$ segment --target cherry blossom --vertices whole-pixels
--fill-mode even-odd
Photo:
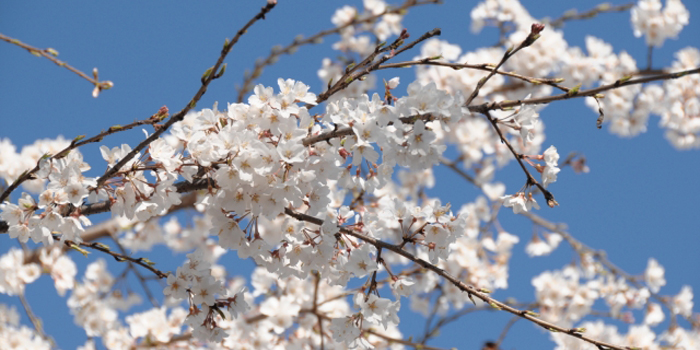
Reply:
[[[637,59],[594,36],[585,37],[585,50],[569,45],[562,30],[539,24],[517,0],[484,0],[470,11],[474,33],[490,25],[501,29],[502,39],[496,46],[470,49],[434,37],[421,43],[414,80],[407,84],[405,96],[399,89],[399,78],[389,79],[377,93],[374,63],[400,54],[374,42],[409,38],[401,23],[406,12],[382,0],[365,0],[361,9],[345,5],[330,17],[340,39],[331,46],[349,59],[377,54],[357,71],[345,61],[321,60],[318,75],[326,88],[317,92],[292,77],[279,78],[275,87],[256,84],[247,99],[196,110],[193,102],[173,124],[153,124],[157,138],[135,153],[129,144],[98,147],[103,160],[94,170],[107,170],[107,177],[93,171],[78,149],[62,150],[76,144],[65,139],[41,140],[18,151],[9,139],[0,139],[0,176],[8,185],[30,170],[32,178],[22,183],[27,192],[0,204],[0,215],[9,237],[24,245],[39,244],[36,252],[11,248],[0,257],[0,294],[19,295],[44,273],[52,277],[57,294],[64,297],[76,324],[110,350],[144,346],[238,348],[397,348],[406,342],[398,327],[402,297],[408,298],[411,310],[432,317],[453,314],[471,305],[504,309],[547,328],[557,349],[595,349],[594,341],[571,335],[583,334],[597,341],[649,349],[700,344],[698,332],[676,325],[676,318],[694,318],[692,288],[686,285],[673,297],[659,296],[666,283],[664,267],[651,258],[641,279],[619,271],[602,254],[584,246],[563,228],[531,214],[542,194],[550,207],[555,203],[552,185],[569,164],[576,170],[587,169],[581,158],[559,162],[561,145],[545,147],[546,103],[533,104],[531,99],[552,97],[556,88],[566,91],[564,98],[575,98],[579,88],[622,84],[640,71]],[[651,115],[656,115],[670,143],[680,149],[700,147],[698,73],[653,84],[626,84],[585,99],[615,135],[630,137],[645,132]],[[574,250],[575,262],[556,270],[543,271],[531,280],[534,291],[531,310],[514,311],[490,295],[492,290],[508,289],[512,252],[520,242],[522,229],[500,220],[506,207],[535,223],[534,235],[524,249],[529,257],[549,255],[563,242]],[[645,36],[647,45],[660,47],[667,38],[676,37],[690,19],[681,0],[641,0],[630,10],[635,37]],[[127,274],[144,268],[164,279],[162,286],[164,305],[131,311],[142,299],[120,285]],[[454,206],[430,195],[439,179],[433,169],[439,165],[450,167],[472,184],[479,194]],[[20,325],[16,312],[0,304],[0,349],[10,342],[29,348],[50,348],[37,331]],[[92,259],[81,278],[68,250],[106,253],[129,266],[125,273],[113,275],[104,259]],[[170,272],[140,254],[162,245],[185,256]],[[700,67],[700,52],[693,47],[679,50],[669,71],[678,72]],[[521,165],[527,179],[508,194],[498,173],[511,162]],[[233,277],[220,258],[249,259],[256,265],[249,280]],[[597,320],[578,323],[592,314],[594,305],[606,308],[609,316],[632,323],[624,330]],[[110,210],[111,219],[95,227],[87,216]],[[655,329],[669,312],[675,326],[663,331]],[[113,240],[99,243],[90,234],[104,228],[99,236]],[[574,330],[555,333],[547,322]],[[635,324],[633,312],[644,313],[643,323]],[[192,223],[179,223],[184,216],[192,216]],[[483,62],[481,69],[464,66]],[[83,349],[97,347],[92,340]],[[183,208],[187,215],[172,215]]]

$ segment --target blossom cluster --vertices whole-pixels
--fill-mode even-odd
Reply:
[[[469,107],[495,101],[520,101],[552,95],[554,84],[524,84],[511,75],[439,65],[419,65],[405,95],[400,97],[398,77],[384,83],[384,96],[371,92],[377,80],[374,74],[353,83],[318,106],[320,98],[303,82],[279,78],[276,88],[257,84],[247,101],[190,112],[139,153],[126,144],[99,147],[107,169],[117,170],[108,180],[86,175],[91,169],[78,150],[59,153],[71,143],[63,139],[39,141],[18,153],[8,139],[0,140],[0,177],[9,183],[38,164],[18,201],[0,203],[0,215],[10,238],[44,245],[34,253],[12,248],[0,257],[0,294],[19,295],[43,273],[51,275],[58,295],[71,291],[67,301],[75,322],[91,337],[100,337],[107,349],[130,349],[143,344],[166,347],[185,341],[214,348],[400,348],[399,313],[404,296],[413,312],[442,316],[476,302],[471,294],[437,275],[409,267],[409,259],[445,272],[483,293],[508,288],[511,256],[520,239],[498,223],[499,210],[510,207],[516,215],[540,209],[535,197],[551,188],[562,168],[557,147],[544,148],[543,105],[522,103],[511,110],[470,111]],[[579,262],[561,270],[543,272],[532,280],[537,308],[542,319],[569,327],[587,328],[590,336],[611,343],[654,349],[666,344],[690,348],[700,343],[698,332],[677,327],[658,335],[650,329],[665,320],[664,307],[674,317],[693,318],[693,292],[686,285],[677,296],[665,299],[657,295],[666,283],[664,268],[652,258],[641,280],[618,275],[562,232],[536,232],[524,250],[530,257],[551,254],[565,238],[578,253]],[[602,110],[613,134],[633,136],[645,131],[650,114],[657,114],[669,140],[678,148],[700,147],[700,79],[697,74],[655,84],[619,87],[586,101],[595,111]],[[92,262],[78,282],[76,265],[66,253],[68,249],[80,250],[92,223],[84,212],[91,205],[102,205],[111,212],[109,236],[131,252],[144,252],[159,244],[178,252],[189,252],[186,262],[167,275],[164,306],[119,318],[142,300],[134,294],[122,294],[103,260]],[[615,55],[612,46],[597,38],[586,37],[586,51],[568,45],[561,30],[549,30],[524,50],[509,58],[501,69],[536,78],[561,77],[585,87],[610,84],[640,72],[636,61],[625,51]],[[430,58],[435,63],[483,62],[494,68],[514,47],[531,37],[534,19],[517,0],[485,0],[471,11],[474,32],[488,25],[512,24],[499,45],[463,53],[460,46],[436,38],[425,41],[417,59]],[[401,32],[402,13],[393,13],[383,0],[365,0],[363,14],[350,5],[337,10],[330,21],[342,30],[334,48],[346,54],[364,57],[375,51],[372,36],[381,42]],[[640,0],[631,11],[635,34],[646,35],[648,44],[660,46],[666,38],[676,36],[689,19],[681,1],[668,0],[663,12],[659,1]],[[424,191],[435,185],[434,167],[449,163],[443,156],[450,147],[460,154],[455,164],[483,194],[455,209]],[[0,304],[0,348],[4,339],[36,348],[49,347],[39,335],[18,323],[16,313]],[[615,327],[599,322],[582,322],[598,301],[606,304],[612,317],[634,324],[632,310],[647,310],[643,321],[621,335]],[[522,165],[528,180],[520,190],[506,191],[505,184],[494,181],[496,172],[514,159]],[[232,277],[217,260],[233,250],[239,259],[251,259],[257,265],[249,281]],[[677,53],[671,70],[680,71],[700,66],[700,50],[687,48]],[[318,74],[326,86],[342,77],[346,66],[325,58]],[[560,333],[551,335],[558,348],[584,348],[592,345]],[[182,226],[172,211],[181,204],[193,208],[193,224]],[[184,204],[183,192],[194,192],[191,204]],[[473,101],[464,95],[481,86]],[[130,160],[118,170],[113,168],[128,156]],[[95,348],[91,340],[83,349]]]

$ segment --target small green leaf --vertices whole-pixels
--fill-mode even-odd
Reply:
[[[213,67],[209,67],[204,73],[201,78],[202,81],[204,81],[211,75]]]
[[[156,263],[146,258],[141,258],[138,260],[148,265],[149,266],[154,266]]]
[[[218,74],[215,76],[218,78],[222,76],[225,72],[227,67],[227,63],[224,63],[220,69]]]
[[[80,136],[76,136],[73,140],[72,143],[74,143],[78,142],[82,140],[87,136],[85,135],[78,135]]]
[[[86,257],[88,256],[89,252],[86,250],[81,248],[77,245],[73,243],[69,247],[79,252]]]
[[[530,310],[525,311],[525,314],[528,315],[535,317],[539,317],[539,314]]]
[[[70,150],[64,150],[64,151],[54,156],[54,159],[59,159],[63,158],[69,154],[70,152]]]
[[[633,77],[630,75],[628,75],[618,80],[618,84],[621,84],[626,82],[630,80]]]
[[[52,48],[48,48],[47,50],[46,48],[46,52],[47,52],[53,56],[55,57],[59,55],[58,51]]]
[[[574,87],[570,89],[567,93],[568,96],[573,96],[577,95],[582,85],[581,82]]]

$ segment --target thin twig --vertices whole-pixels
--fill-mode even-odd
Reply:
[[[410,340],[406,340],[394,338],[388,336],[377,332],[371,329],[366,329],[361,332],[365,333],[370,334],[383,339],[387,341],[391,344],[392,343],[396,343],[416,348],[416,349],[435,350],[448,350],[445,348],[441,348],[420,344]]]
[[[128,265],[130,270],[134,272],[149,300],[154,307],[160,307],[158,300],[154,296],[147,284],[145,279],[141,273],[135,267],[133,262],[128,261]],[[117,245],[122,255],[122,256],[126,256],[127,252],[126,251],[116,238],[112,237],[113,242]],[[157,276],[162,277],[158,273]]]
[[[385,64],[378,67],[378,70],[394,68],[403,68],[422,65],[447,67],[455,70],[466,69],[472,69],[490,72],[493,72],[495,65],[489,63],[479,64],[455,63],[437,61],[431,57],[418,60],[409,61]],[[525,81],[534,85],[548,85],[566,92],[570,90],[569,88],[558,84],[565,80],[562,78],[538,78],[526,76],[512,72],[508,72],[500,70],[495,70],[496,74],[506,76]]]
[[[589,19],[594,17],[602,13],[623,12],[629,10],[636,4],[632,3],[614,6],[608,3],[603,3],[588,11],[578,13],[576,9],[568,10],[565,14],[558,18],[554,20],[550,21],[546,21],[551,27],[558,28],[563,26],[565,22],[573,20],[578,20]]]
[[[502,65],[511,57],[521,50],[533,44],[540,36],[540,32],[545,28],[542,24],[534,23],[531,27],[531,31],[528,35],[517,47],[506,50],[501,60],[496,66],[492,68],[490,74],[480,79],[473,91],[467,99],[465,105],[469,106],[474,99],[478,96],[480,90],[490,78],[494,76]]]
[[[42,322],[34,313],[32,309],[23,292],[18,294],[21,303],[24,309],[26,314],[30,320],[39,336],[50,343],[52,348],[55,348],[56,346],[54,339],[48,336],[44,331]]]
[[[63,61],[56,58],[58,55],[58,51],[52,48],[42,49],[36,48],[24,43],[17,39],[11,38],[0,33],[0,40],[16,45],[28,51],[33,55],[48,59],[57,65],[65,68],[90,82],[95,88],[92,95],[96,98],[100,91],[112,88],[114,84],[110,81],[99,81],[98,78],[97,67],[93,71],[93,79],[86,74]]]
[[[85,135],[80,135],[73,139],[69,145],[54,155],[48,155],[44,156],[53,159],[59,159],[68,155],[71,151],[87,144],[103,141],[104,137],[120,132],[132,129],[139,126],[146,125],[153,125],[167,117],[167,107],[162,107],[159,111],[148,119],[138,121],[125,125],[116,125],[109,127],[106,131],[102,131],[94,136],[85,140]],[[7,199],[13,191],[19,187],[25,181],[33,179],[33,175],[39,170],[41,160],[45,159],[43,156],[37,163],[35,167],[30,170],[23,172],[0,196],[0,203]],[[2,229],[0,226],[0,233]]]
[[[321,280],[320,273],[316,271],[313,275],[314,279],[314,287],[313,302],[312,313],[317,315],[319,330],[321,350],[325,349],[323,326],[323,318],[318,316],[318,297],[319,285]]]
[[[480,105],[472,106],[468,106],[470,111],[480,113],[487,110],[504,110],[523,105],[538,104],[545,104],[560,100],[565,100],[575,98],[592,96],[601,98],[605,96],[599,93],[626,86],[648,83],[654,81],[675,79],[694,74],[700,73],[700,67],[696,68],[677,72],[654,75],[647,77],[635,79],[628,79],[632,75],[616,80],[615,82],[586,90],[576,91],[572,89],[569,93],[544,97],[519,100],[509,100],[489,102]]]
[[[254,23],[261,19],[264,19],[266,14],[272,10],[275,6],[277,2],[268,2],[260,11],[242,27],[230,41],[227,40],[215,65],[206,72],[201,81],[202,85],[188,104],[179,112],[170,118],[166,123],[147,138],[136,146],[131,152],[126,155],[114,166],[107,171],[97,181],[96,189],[102,187],[106,181],[116,174],[122,167],[147,146],[158,138],[175,123],[181,121],[189,111],[195,107],[198,102],[205,93],[210,83],[215,79],[220,77],[223,72],[220,69],[224,60],[233,47]]]
[[[300,46],[317,43],[324,37],[342,32],[345,28],[365,23],[370,23],[387,14],[396,14],[404,12],[411,7],[429,4],[439,4],[442,0],[425,0],[421,1],[415,0],[408,0],[398,7],[389,7],[381,13],[362,18],[356,19],[344,25],[334,28],[325,30],[304,39],[294,39],[292,43],[284,47],[272,49],[268,57],[255,63],[255,65],[251,73],[245,75],[243,85],[238,90],[237,102],[242,103],[246,94],[251,91],[255,80],[261,76],[265,67],[270,66],[277,62],[282,54],[292,54],[296,52]]]
[[[416,40],[399,49],[404,43],[404,39],[408,38],[408,34],[405,30],[393,43],[387,46],[380,45],[375,48],[374,52],[367,57],[360,63],[346,70],[343,76],[332,86],[326,91],[318,95],[316,102],[317,105],[328,99],[334,94],[344,89],[353,82],[374,71],[383,63],[403,52],[412,48],[419,43],[435,36],[438,36],[442,33],[438,27],[424,34]],[[375,63],[375,58],[385,52],[391,52],[390,54],[382,56]],[[309,109],[311,106],[307,106]]]
[[[482,189],[482,185],[479,184],[474,177],[471,176],[457,166],[458,161],[451,161],[447,158],[441,157],[440,159],[440,163],[450,168],[454,171],[459,175],[472,184]]]
[[[498,340],[496,342],[497,348],[501,345],[509,331],[516,322],[522,318],[515,316],[508,321],[508,322],[504,327],[504,328],[499,336]]]
[[[523,170],[526,175],[526,186],[529,187],[533,185],[541,190],[549,207],[553,207],[558,205],[558,203],[554,198],[553,194],[549,191],[541,184],[536,180],[527,168],[522,160],[523,156],[516,151],[497,125],[498,123],[497,119],[493,118],[490,113],[490,111],[486,111],[486,113],[484,114],[497,132],[501,140],[507,147],[511,152]]]
[[[147,269],[162,279],[167,278],[168,275],[153,267],[155,263],[145,258],[133,258],[124,254],[120,254],[113,251],[107,245],[97,242],[85,242],[77,243],[70,240],[65,240],[64,244],[71,248],[79,251],[85,255],[87,255],[87,251],[79,247],[84,247],[100,251],[108,254],[114,257],[118,261],[127,261],[134,263]],[[60,236],[56,235],[55,239],[60,239]]]
[[[423,336],[419,341],[420,344],[425,344],[432,335],[435,330],[430,328],[433,320],[437,314],[438,310],[440,306],[440,300],[444,294],[444,290],[440,287],[438,295],[431,311],[426,320],[424,328],[424,332]]]

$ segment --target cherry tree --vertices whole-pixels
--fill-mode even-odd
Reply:
[[[439,6],[437,0],[408,0],[402,3],[365,0],[358,6],[342,6],[329,16],[333,27],[275,48],[251,68],[231,100],[205,107],[199,103],[207,90],[228,77],[226,66],[238,43],[252,36],[257,26],[274,20],[277,1],[260,1],[261,8],[224,39],[213,65],[202,73],[197,92],[176,111],[164,106],[133,122],[106,124],[103,132],[66,139],[40,140],[17,151],[10,138],[0,138],[0,239],[17,241],[22,249],[4,243],[0,258],[0,293],[18,298],[32,324],[20,324],[17,308],[0,303],[0,349],[46,349],[57,347],[51,335],[62,330],[46,329],[24,295],[35,281],[49,278],[71,311],[64,318],[82,328],[89,339],[80,349],[204,348],[227,349],[278,349],[403,348],[440,349],[432,344],[446,325],[485,310],[512,316],[498,339],[482,339],[485,349],[498,349],[515,321],[530,324],[532,334],[543,334],[555,349],[696,349],[700,347],[700,317],[693,310],[693,290],[687,285],[675,294],[665,293],[665,268],[651,257],[641,278],[621,269],[592,243],[545,217],[567,204],[556,197],[560,172],[588,173],[585,155],[559,149],[545,138],[548,105],[582,98],[593,116],[590,128],[606,128],[610,133],[628,138],[642,133],[656,116],[668,142],[680,151],[700,148],[700,51],[690,46],[675,53],[672,65],[655,68],[651,54],[689,25],[690,13],[680,0],[646,0],[620,5],[603,4],[545,20],[534,18],[518,0],[485,0],[474,5],[469,17],[473,33],[497,28],[501,36],[495,45],[468,50],[441,38],[440,27],[420,34],[402,25],[405,16],[419,16],[424,7]],[[585,49],[568,44],[564,37],[564,23],[613,12],[628,13],[632,32],[649,46],[649,56],[636,58],[595,36],[585,38]],[[272,87],[257,83],[266,69],[292,53],[329,39],[338,58],[324,58],[316,70],[324,88],[318,91],[296,78],[292,69]],[[575,262],[530,276],[533,289],[529,302],[493,295],[508,295],[510,266],[530,261],[510,262],[515,249],[523,249],[532,260],[556,251],[563,244],[574,250]],[[0,39],[66,68],[92,84],[92,97],[103,98],[117,83],[101,79],[96,68],[90,75],[60,59],[56,49],[44,49],[0,33]],[[451,204],[427,191],[441,180],[437,169],[448,169],[464,182],[458,186],[478,188],[479,196]],[[148,252],[157,245],[175,252],[179,265],[167,271]],[[494,176],[508,165],[519,169],[520,187],[508,188]],[[408,334],[400,324],[407,317],[424,317],[425,331]],[[138,143],[103,144],[137,128],[145,133]],[[528,227],[502,227],[499,218],[513,213],[528,219]],[[232,258],[256,263],[249,276],[240,276]],[[130,274],[142,285],[142,294],[123,286]],[[397,68],[411,68],[412,80],[391,76]],[[98,149],[102,159],[86,159],[81,150]],[[79,275],[76,260],[90,261],[84,272]],[[620,320],[630,325],[622,330],[612,324]],[[136,304],[152,305],[136,312]]]

